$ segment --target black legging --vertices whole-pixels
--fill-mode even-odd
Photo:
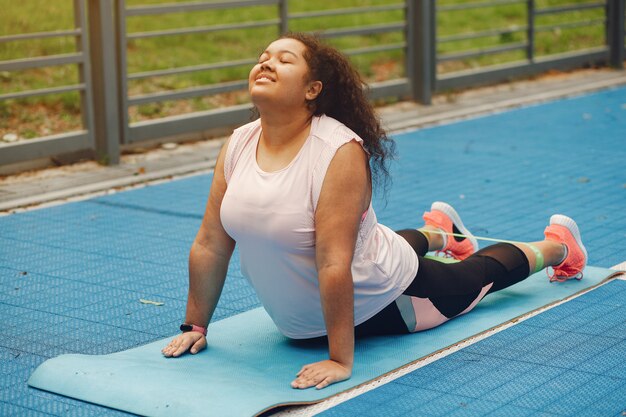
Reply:
[[[446,318],[452,318],[465,310],[479,295],[483,287],[493,283],[487,294],[503,289],[523,280],[529,276],[529,262],[524,253],[514,245],[506,243],[499,243],[480,250],[464,260],[456,263],[445,263],[423,257],[428,251],[428,241],[425,235],[415,229],[405,229],[397,232],[412,246],[419,258],[419,265],[417,275],[403,294],[428,299]],[[356,335],[409,333],[406,325],[394,301],[375,316],[355,328]]]

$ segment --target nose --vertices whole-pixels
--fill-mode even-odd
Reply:
[[[271,64],[271,60],[267,60],[261,64],[261,70],[264,71],[273,71],[273,65]]]

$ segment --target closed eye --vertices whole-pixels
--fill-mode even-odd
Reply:
[[[297,59],[297,55],[290,51],[283,50],[285,51],[280,51],[276,54],[278,61],[282,64],[295,64],[294,59]],[[266,51],[259,57],[258,64],[261,64],[271,59],[271,54]]]

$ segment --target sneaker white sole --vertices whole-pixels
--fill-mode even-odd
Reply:
[[[476,239],[470,231],[465,227],[458,214],[453,207],[446,203],[442,202],[434,202],[431,206],[431,210],[437,210],[445,214],[450,217],[453,223],[460,232],[462,234],[468,238],[474,248],[474,252],[478,251],[479,247]],[[451,235],[449,238],[453,238]]]
[[[581,249],[584,255],[585,265],[587,265],[588,255],[585,247],[582,242],[581,235],[578,227],[575,221],[569,217],[564,215],[559,214],[551,215],[550,221],[550,225],[555,224],[563,226],[567,228],[570,232],[574,238],[576,242]]]

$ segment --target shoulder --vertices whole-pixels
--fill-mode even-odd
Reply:
[[[363,143],[362,139],[353,131],[339,121],[331,117],[324,115],[315,118],[314,123],[315,123],[313,136],[314,136],[325,144],[336,149],[353,140],[361,144]]]
[[[358,174],[359,170],[365,169],[367,158],[367,153],[363,147],[363,141],[358,135],[342,123],[333,118],[324,115],[314,119],[312,130],[312,135],[316,140],[314,145],[318,150],[316,163],[313,172],[313,181],[312,196],[313,206],[317,208],[323,184],[343,178],[350,178]]]
[[[237,128],[233,132],[231,138],[246,137],[260,128],[260,119],[257,119]]]
[[[229,143],[227,149],[227,159],[229,154],[238,154],[243,148],[249,142],[254,138],[256,133],[258,133],[261,127],[260,122],[260,118],[254,121],[246,124],[234,130],[232,134],[229,139]]]
[[[335,155],[335,159],[340,160],[347,158],[353,158],[357,157],[360,160],[367,156],[363,148],[360,143],[355,140],[351,140],[344,143],[337,151]]]
[[[260,129],[260,120],[258,119],[234,130],[227,143],[225,146],[226,150],[224,154],[224,175],[227,182],[228,182],[237,164],[237,162],[249,143],[254,139],[255,135]]]

